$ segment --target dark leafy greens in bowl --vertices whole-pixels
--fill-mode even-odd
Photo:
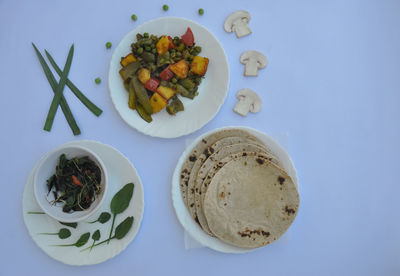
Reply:
[[[174,38],[166,35],[157,36],[146,33],[140,34],[136,34],[136,42],[131,44],[131,53],[122,58],[120,63],[122,67],[119,72],[125,87],[129,94],[128,106],[132,109],[136,109],[141,118],[148,122],[152,121],[151,114],[156,113],[165,108],[170,115],[174,115],[178,112],[184,110],[184,106],[178,95],[191,99],[198,95],[198,88],[207,70],[209,59],[199,55],[202,50],[201,46],[196,46],[193,33],[189,27],[181,37],[175,36]]]
[[[69,159],[63,154],[61,154],[55,169],[56,172],[47,180],[47,184],[48,194],[52,193],[55,199],[50,202],[53,204],[61,203],[63,212],[69,213],[76,211],[82,211],[88,209],[96,198],[100,193],[102,189],[101,184],[101,170],[97,164],[87,156],[80,157],[76,157]]]

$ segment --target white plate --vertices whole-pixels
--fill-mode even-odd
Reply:
[[[202,127],[212,119],[217,113],[226,98],[229,84],[229,68],[226,56],[222,47],[213,34],[205,28],[194,22],[183,18],[165,17],[146,22],[127,34],[121,41],[114,51],[110,64],[109,75],[109,83],[110,95],[114,105],[120,115],[125,122],[139,131],[147,135],[164,138],[173,138],[192,133]],[[180,96],[186,110],[175,115],[177,116],[172,116],[167,113],[165,109],[156,114],[152,115],[153,121],[148,123],[141,119],[137,112],[128,108],[128,94],[123,86],[123,82],[119,74],[121,68],[120,61],[121,57],[125,56],[131,52],[130,45],[136,41],[136,34],[147,32],[150,34],[160,35],[181,36],[186,32],[187,27],[190,27],[194,35],[196,45],[203,47],[200,55],[209,58],[208,70],[199,88],[199,95],[192,100]]]
[[[62,225],[52,218],[44,214],[28,214],[28,212],[40,212],[41,210],[35,199],[33,191],[33,178],[37,165],[32,170],[26,184],[23,196],[23,215],[26,226],[30,235],[34,241],[46,254],[55,259],[66,264],[73,265],[87,265],[96,264],[107,260],[115,256],[125,249],[129,243],[133,240],[139,229],[143,214],[144,204],[143,186],[135,168],[125,156],[113,147],[94,141],[74,141],[64,145],[72,145],[83,146],[95,152],[103,161],[109,173],[109,190],[103,204],[95,214],[84,221],[78,223],[78,227],[75,229],[68,227]],[[95,230],[99,229],[101,233],[101,240],[108,238],[112,219],[104,224],[97,223],[89,224],[86,222],[96,220],[101,212],[110,212],[110,202],[115,193],[119,191],[123,186],[129,182],[133,182],[135,186],[132,198],[128,208],[121,214],[117,215],[115,225],[117,225],[128,216],[133,216],[134,220],[132,228],[124,238],[120,240],[113,240],[108,244],[101,245],[94,248],[91,252],[88,250],[81,253],[81,249],[86,248],[94,241],[90,238],[87,244],[80,248],[74,247],[55,247],[50,245],[63,244],[70,244],[76,242],[80,235],[87,232],[93,233]],[[66,228],[70,229],[72,234],[69,238],[62,240],[56,236],[38,235],[43,232],[52,233],[58,232],[59,228]]]
[[[258,138],[267,145],[274,155],[278,158],[282,165],[294,182],[298,188],[298,180],[296,171],[291,159],[287,152],[276,142],[269,136],[252,128],[233,126],[231,127],[226,127],[213,130],[200,136],[188,146],[179,159],[172,178],[172,195],[173,205],[178,218],[183,227],[189,234],[193,238],[201,244],[217,251],[228,253],[243,253],[251,251],[251,249],[237,247],[226,243],[214,237],[210,236],[204,232],[191,216],[183,201],[181,194],[179,181],[180,177],[180,172],[183,164],[195,146],[205,137],[216,132],[229,129],[240,129],[248,132]]]

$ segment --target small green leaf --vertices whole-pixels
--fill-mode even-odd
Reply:
[[[58,234],[58,237],[61,239],[65,239],[71,236],[71,234],[70,230],[66,228],[62,228],[62,230],[61,228]]]
[[[92,223],[99,222],[103,224],[107,222],[111,217],[111,214],[107,212],[102,212],[97,220],[90,222],[88,223]]]
[[[118,192],[116,193],[112,199],[110,206],[111,212],[114,214],[119,214],[126,210],[127,206],[128,207],[133,194],[134,187],[134,183],[128,183]]]
[[[83,234],[74,245],[77,247],[80,247],[86,244],[90,237],[90,233],[89,232],[84,234]]]
[[[92,239],[95,241],[98,241],[100,238],[101,237],[100,230],[96,230],[92,235]]]
[[[78,224],[77,223],[73,223],[61,222],[59,221],[60,224],[71,227],[75,229],[76,229]]]
[[[123,238],[124,238],[131,228],[134,220],[133,216],[129,216],[131,217],[128,217],[117,226],[115,230],[115,238],[119,240]]]

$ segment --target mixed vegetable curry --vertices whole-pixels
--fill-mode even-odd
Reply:
[[[198,95],[198,87],[206,73],[209,61],[208,58],[199,56],[202,47],[195,45],[194,36],[190,28],[180,37],[172,37],[164,35],[160,37],[146,33],[136,35],[137,42],[131,44],[132,52],[126,56],[122,58],[120,63],[122,68],[119,72],[124,82],[124,85],[129,94],[128,107],[134,110],[136,109],[141,118],[148,122],[152,121],[151,114],[159,112],[165,108],[170,115],[175,115],[177,112],[185,110],[183,104],[179,98],[178,95],[192,99]]]

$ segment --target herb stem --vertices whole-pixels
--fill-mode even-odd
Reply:
[[[95,247],[104,243],[108,242],[116,237],[114,236],[112,237],[107,239],[93,245],[81,250],[82,251],[80,252],[85,251],[92,248],[93,247]]]
[[[69,73],[72,62],[73,55],[74,51],[74,45],[72,44],[70,48],[66,62],[58,84],[51,104],[48,113],[44,127],[44,130],[49,131],[51,130],[54,119],[63,94],[63,92],[65,85],[67,77]]]
[[[81,132],[75,120],[67,102],[63,94],[61,97],[60,104],[61,108],[68,123],[74,135],[79,135]],[[33,46],[40,63],[47,79],[54,93],[56,93],[57,86],[57,82],[49,67],[41,54],[34,43],[32,43]]]
[[[111,239],[111,236],[113,231],[116,215],[117,214],[113,214],[113,217],[112,224],[109,236],[108,242],[108,244]]]
[[[69,79],[66,79],[66,84],[79,100],[91,111],[94,115],[99,116],[103,111],[86,97]],[[62,72],[60,68],[56,63],[48,51],[45,50],[46,55],[51,64],[59,76],[61,76]]]
[[[43,212],[27,212],[27,214],[46,214]]]

